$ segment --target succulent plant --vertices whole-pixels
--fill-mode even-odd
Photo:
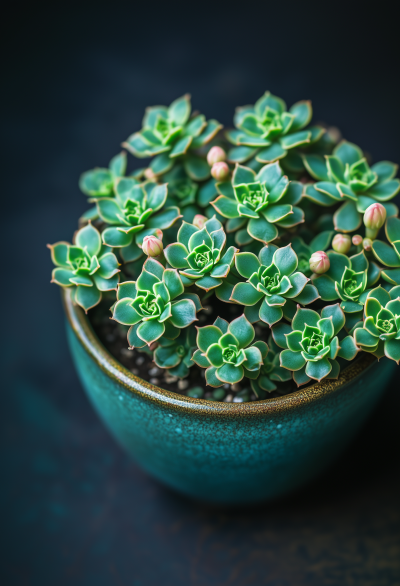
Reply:
[[[225,182],[217,185],[222,193],[215,201],[211,202],[216,211],[228,220],[226,227],[227,232],[236,232],[235,241],[240,246],[250,243],[254,239],[267,243],[273,241],[278,235],[278,228],[290,228],[304,221],[304,212],[296,205],[301,201],[303,187],[301,183],[291,182],[283,174],[278,162],[261,167],[263,168],[256,174],[252,169],[240,165],[236,166],[232,179],[232,184]]]
[[[280,249],[273,245],[269,245],[262,248],[258,257],[251,253],[246,252],[237,254],[235,259],[236,269],[241,276],[248,280],[237,284],[232,289],[231,300],[246,306],[245,315],[250,322],[254,323],[260,319],[270,326],[282,319],[283,315],[291,320],[296,311],[296,302],[305,305],[310,304],[320,296],[314,286],[307,284],[309,280],[304,274],[296,271],[298,263],[297,256],[290,244]]]
[[[189,285],[195,283],[197,287],[208,291],[220,286],[229,272],[234,261],[235,254],[237,249],[231,245],[225,252],[226,235],[220,222],[215,217],[205,222],[201,230],[192,224],[183,222],[178,232],[178,241],[167,246],[164,251],[167,261],[173,268],[178,269],[184,284]]]
[[[369,263],[363,251],[351,257],[332,251],[328,251],[327,255],[330,262],[330,269],[322,275],[317,275],[311,280],[317,289],[322,300],[327,301],[333,301],[339,298],[342,300],[341,307],[345,313],[356,313],[362,311],[366,298],[371,287],[379,280],[380,274],[380,270],[374,262]]]
[[[171,173],[166,174],[164,178],[168,183],[168,200],[170,200],[172,204],[177,206],[181,209],[196,203],[196,195],[198,191],[198,184],[188,177],[181,166],[175,166]]]
[[[385,160],[370,167],[359,146],[341,140],[338,129],[308,126],[313,112],[309,101],[298,102],[288,110],[282,100],[268,92],[253,105],[237,109],[234,129],[226,134],[233,147],[228,154],[220,124],[192,111],[188,94],[166,106],[147,108],[142,129],[129,137],[124,147],[147,165],[127,175],[126,151],[113,158],[107,168],[94,169],[82,174],[79,187],[95,205],[82,216],[72,244],[62,241],[49,246],[55,266],[51,281],[69,289],[72,301],[87,311],[101,301],[109,301],[116,330],[127,331],[128,345],[142,352],[144,359],[178,378],[191,377],[177,388],[195,400],[204,396],[213,400],[242,401],[267,398],[272,391],[282,394],[293,390],[292,378],[298,386],[326,378],[338,378],[342,359],[353,360],[359,349],[400,362],[400,221],[397,206],[390,201],[400,190],[400,180],[395,178],[397,166]],[[206,395],[198,367],[204,369],[206,383],[217,388]],[[102,322],[103,306],[92,313],[94,326]],[[207,299],[198,329],[194,325]],[[270,327],[272,337],[261,336]],[[321,205],[328,209],[321,215]]]
[[[374,255],[384,267],[381,272],[382,278],[386,281],[394,285],[400,285],[400,220],[395,217],[389,217],[386,223],[385,228],[386,236],[388,240],[389,244],[379,240],[374,240],[372,244],[372,250]]]
[[[312,117],[312,109],[310,101],[301,101],[294,104],[288,112],[284,101],[267,91],[254,105],[237,108],[234,118],[234,122],[236,129],[227,131],[226,135],[229,141],[236,146],[229,151],[228,155],[229,161],[242,163],[254,158],[258,162],[263,164],[283,160],[293,154],[299,147],[313,143],[319,140],[325,131],[319,127],[312,127],[305,129]]]
[[[107,247],[102,244],[100,234],[96,228],[92,226],[89,219],[89,224],[77,231],[75,238],[75,243],[72,245],[66,242],[58,242],[52,245],[48,245],[51,251],[51,258],[56,267],[52,273],[52,282],[64,287],[72,288],[73,300],[86,311],[97,305],[101,300],[103,291],[116,290],[119,282],[119,263],[114,253]]]
[[[157,106],[146,109],[141,131],[131,135],[123,145],[127,150],[139,158],[154,157],[150,165],[151,169],[155,175],[160,175],[170,170],[176,161],[182,161],[187,175],[194,180],[203,180],[209,178],[210,170],[206,160],[193,152],[211,141],[222,127],[216,120],[206,121],[204,115],[191,115],[190,95],[186,95],[172,102],[169,107]]]
[[[112,319],[124,325],[130,326],[127,337],[131,348],[142,348],[147,344],[148,346],[163,336],[170,339],[174,339],[178,337],[181,328],[185,328],[197,320],[195,313],[201,309],[200,301],[197,295],[184,292],[184,287],[178,272],[174,269],[165,269],[161,263],[154,259],[149,257],[143,265],[143,269],[136,282],[132,281],[126,281],[118,286],[117,301],[112,308],[113,315]]]
[[[365,305],[365,320],[362,328],[355,329],[354,336],[357,346],[364,351],[375,354],[378,358],[385,356],[399,364],[400,358],[400,286],[396,286],[388,292],[380,286],[369,292]]]
[[[250,380],[251,387],[256,396],[260,399],[266,398],[267,393],[271,393],[277,389],[276,381],[283,382],[290,380],[292,377],[291,372],[285,369],[280,366],[280,348],[276,345],[271,335],[268,340],[268,344],[262,341],[256,341],[253,345],[259,348],[262,355],[263,363],[259,372],[258,378],[254,380]]]
[[[323,307],[321,314],[309,309],[298,308],[290,326],[284,323],[278,324],[271,329],[276,344],[284,349],[280,355],[281,366],[293,372],[293,378],[299,387],[313,379],[319,381],[326,377],[335,378],[339,377],[340,366],[336,359],[338,357],[349,361],[353,360],[359,350],[352,335],[347,335],[339,342],[339,335],[345,323],[345,316],[339,304]]]
[[[385,161],[377,163],[370,168],[359,146],[343,140],[334,150],[332,155],[328,155],[324,158],[318,155],[304,154],[303,159],[306,167],[311,176],[316,179],[316,183],[306,185],[304,196],[321,205],[330,206],[345,201],[334,214],[335,229],[344,232],[351,232],[356,230],[361,226],[362,216],[370,205],[379,202],[385,207],[388,216],[397,215],[398,211],[397,205],[387,203],[400,191],[400,181],[394,178],[398,168],[395,164]]]
[[[207,384],[213,387],[218,387],[225,383],[232,384],[240,382],[245,376],[251,379],[256,379],[263,362],[261,351],[255,344],[251,345],[255,335],[254,328],[243,314],[229,323],[223,319],[219,318],[211,325],[198,328],[197,339],[198,348],[193,355],[193,360],[199,367],[207,369],[205,373]]]
[[[104,197],[114,197],[114,188],[117,180],[126,174],[127,159],[126,154],[123,150],[121,153],[112,158],[109,164],[109,168],[97,168],[83,173],[80,178],[79,182],[79,186],[82,192],[91,198],[89,201],[94,201],[99,198]],[[96,220],[98,217],[98,211],[96,206],[93,206],[83,214],[79,220],[82,225],[90,220]]]
[[[120,154],[112,158],[109,164],[109,168],[97,168],[83,173],[80,178],[79,182],[79,186],[82,192],[92,198],[107,197],[112,196],[115,184],[117,179],[124,176],[126,172],[127,162],[126,154],[123,150]]]
[[[158,345],[154,352],[154,361],[159,368],[168,369],[169,374],[180,378],[184,378],[188,376],[189,370],[194,364],[192,358],[193,354],[196,349],[196,331],[191,325],[181,331],[177,338],[172,340],[165,337],[159,338],[157,342]]]
[[[151,181],[141,184],[133,178],[123,178],[115,185],[116,198],[102,198],[97,201],[98,212],[102,220],[111,226],[105,229],[102,235],[103,243],[113,248],[120,248],[122,257],[125,262],[130,262],[138,259],[143,254],[141,246],[145,236],[152,235],[159,235],[159,230],[170,228],[180,216],[179,208],[173,206],[162,209],[167,197],[167,188],[165,184],[159,185]]]
[[[209,207],[209,202],[218,194],[215,186],[216,182],[213,178],[203,182],[196,181],[189,177],[182,164],[177,164],[169,171],[162,176],[162,181],[168,184],[168,195],[165,206],[176,206],[179,208],[183,218],[187,222],[192,223],[195,215],[203,211],[202,208]]]

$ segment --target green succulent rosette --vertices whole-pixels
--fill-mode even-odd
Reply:
[[[169,172],[163,175],[163,179],[168,185],[168,195],[167,202],[170,202],[174,205],[178,206],[181,210],[187,206],[196,204],[196,196],[198,191],[199,185],[187,175],[182,165],[177,165]]]
[[[310,101],[299,101],[288,110],[285,101],[267,92],[253,105],[237,108],[234,118],[235,129],[226,133],[228,140],[236,146],[228,152],[228,157],[231,162],[242,163],[251,160],[262,164],[270,163],[280,160],[287,165],[288,169],[303,170],[302,160],[297,151],[299,147],[312,144],[319,140],[324,133],[323,129],[319,127],[313,127],[305,128],[312,119],[312,109]]]
[[[113,248],[121,248],[121,258],[126,262],[138,260],[143,254],[141,247],[144,236],[156,234],[160,231],[171,227],[181,215],[178,208],[174,206],[163,208],[167,197],[167,188],[166,184],[159,185],[150,181],[141,184],[133,178],[123,178],[116,183],[115,190],[115,198],[102,198],[97,201],[97,206],[99,215],[103,221],[111,226],[105,229],[102,234],[103,243]]]
[[[132,134],[123,145],[129,151],[139,158],[154,157],[149,166],[156,175],[160,175],[169,171],[177,160],[182,162],[188,176],[194,180],[201,181],[210,177],[210,169],[205,159],[197,155],[196,151],[212,140],[222,127],[216,120],[206,121],[204,115],[191,115],[191,104],[189,94],[173,101],[169,107],[163,106],[148,107],[144,117],[141,131]]]
[[[262,355],[260,349],[256,346],[251,344],[255,335],[254,328],[243,314],[230,323],[218,317],[212,325],[197,328],[197,344],[198,348],[193,355],[194,362],[199,366],[207,369],[205,373],[207,385],[218,387],[225,383],[232,384],[240,382],[245,376],[251,379],[257,379],[262,362]]]
[[[291,245],[298,258],[298,265],[297,269],[306,276],[309,277],[313,274],[310,268],[309,263],[310,258],[313,253],[319,251],[324,251],[330,246],[335,231],[326,230],[314,237],[307,245],[302,238],[298,236],[291,239]]]
[[[90,197],[89,201],[92,202],[103,197],[114,197],[114,189],[117,182],[120,178],[125,176],[126,170],[126,153],[123,151],[111,159],[108,169],[102,168],[91,169],[82,174],[79,180],[79,187],[82,192]],[[99,216],[97,206],[93,206],[86,211],[79,219],[79,224],[85,224],[90,220],[97,220]],[[132,177],[138,178],[142,175],[143,169],[138,169],[132,173]]]
[[[290,380],[292,377],[291,372],[285,369],[280,366],[280,350],[270,335],[267,345],[264,341],[256,341],[253,345],[259,348],[262,356],[263,362],[259,372],[258,378],[254,380],[250,380],[251,387],[256,396],[260,399],[264,399],[267,395],[277,389],[276,381],[283,382]]]
[[[189,177],[184,169],[183,165],[177,165],[167,173],[162,176],[163,181],[168,182],[168,195],[166,205],[173,205],[179,207],[183,218],[187,222],[192,223],[193,219],[196,214],[206,214],[210,217],[215,214],[215,210],[210,206],[210,202],[218,195],[216,184],[216,180],[212,178],[206,181],[198,182]]]
[[[397,165],[387,161],[379,162],[370,167],[358,146],[346,141],[343,141],[333,149],[333,154],[325,157],[313,154],[304,154],[303,159],[307,170],[316,182],[305,187],[304,195],[319,205],[330,206],[339,203],[343,203],[333,215],[335,229],[342,232],[351,232],[356,230],[362,225],[362,215],[370,205],[379,202],[385,207],[388,216],[398,215],[397,205],[388,203],[400,190],[400,181],[394,177],[397,171]]]
[[[109,164],[109,168],[96,168],[83,173],[80,178],[79,183],[79,187],[84,194],[90,197],[92,201],[102,197],[113,197],[114,193],[114,187],[118,179],[124,176],[126,172],[127,162],[126,152],[122,151],[121,153],[112,158]],[[97,206],[93,206],[80,217],[80,223],[85,223],[89,220],[94,220],[98,218]]]
[[[72,288],[72,297],[75,303],[81,306],[86,312],[101,301],[103,291],[116,290],[119,282],[119,263],[114,253],[107,247],[102,244],[99,231],[91,225],[90,220],[88,224],[76,233],[74,246],[64,241],[49,245],[52,260],[56,267],[52,273],[52,282],[64,287]]]
[[[378,240],[374,240],[372,244],[372,250],[374,255],[384,267],[381,272],[382,278],[389,283],[393,285],[400,285],[400,220],[395,217],[388,217],[385,227],[386,236],[389,243]]]
[[[180,378],[184,378],[188,376],[190,368],[194,365],[192,358],[193,354],[196,349],[196,331],[191,325],[180,332],[177,338],[172,340],[165,337],[159,338],[157,342],[158,345],[154,352],[154,362],[159,367],[168,370],[169,374]]]
[[[345,313],[352,314],[360,314],[370,290],[378,281],[380,277],[380,270],[376,263],[368,261],[363,251],[353,256],[349,257],[343,254],[332,251],[328,251],[327,255],[330,262],[330,267],[328,271],[321,275],[314,275],[312,279],[313,284],[317,289],[322,300],[327,301],[333,301],[339,298],[341,299],[341,307]]]
[[[266,243],[273,241],[278,235],[278,228],[290,228],[304,221],[304,212],[296,205],[301,201],[303,187],[301,183],[293,181],[289,182],[288,178],[283,174],[278,162],[261,167],[257,175],[252,169],[240,165],[236,166],[232,179],[232,184],[225,182],[216,185],[222,193],[216,200],[211,203],[216,211],[228,220],[226,227],[226,232],[235,232],[235,241],[240,246],[248,244],[254,239]]]
[[[313,310],[300,308],[296,312],[291,325],[283,323],[278,324],[272,328],[272,334],[277,345],[284,349],[280,355],[281,366],[293,372],[293,378],[298,386],[308,383],[311,379],[319,381],[325,378],[338,378],[340,371],[340,366],[336,358],[339,357],[349,361],[353,360],[359,351],[352,335],[347,335],[339,341],[339,335],[345,323],[345,316],[339,304],[324,306],[320,314]]]
[[[206,291],[219,287],[230,272],[237,249],[231,245],[225,252],[226,236],[221,223],[214,217],[204,223],[204,228],[200,230],[192,224],[183,222],[178,232],[178,241],[167,246],[164,250],[164,254],[167,261],[173,268],[178,269],[184,285],[189,286],[193,284]]]
[[[309,279],[302,273],[297,271],[298,259],[290,244],[283,248],[279,248],[271,244],[262,248],[258,257],[251,253],[246,252],[237,254],[235,258],[236,271],[248,281],[242,282],[236,284],[233,289],[230,300],[236,303],[246,305],[245,315],[251,323],[261,320],[271,326],[281,320],[283,316],[290,320],[296,312],[296,304],[307,305],[315,301],[319,296],[318,292],[314,286],[308,284]]]
[[[168,194],[165,206],[175,206],[179,208],[184,220],[188,222],[192,222],[195,215],[202,212],[198,205],[197,199],[201,189],[200,184],[189,177],[186,173],[182,165],[175,165],[170,171],[163,175],[162,180],[168,184]],[[215,188],[213,193],[216,193]]]
[[[120,154],[112,158],[109,164],[109,168],[97,168],[83,173],[80,178],[79,182],[79,186],[82,192],[91,198],[108,197],[113,194],[115,183],[117,179],[124,176],[126,172],[127,162],[126,154],[123,150]]]
[[[400,358],[400,286],[393,287],[389,292],[379,286],[370,292],[365,304],[365,320],[363,326],[355,329],[354,334],[355,341],[358,347],[362,350],[373,354],[379,358],[385,356],[399,364]]]
[[[118,286],[117,301],[112,307],[113,319],[121,324],[130,326],[127,337],[130,348],[141,348],[154,342],[163,336],[170,339],[177,338],[181,329],[185,328],[197,320],[196,313],[202,309],[198,295],[184,292],[184,287],[178,272],[174,269],[165,269],[161,263],[152,258],[148,258],[143,266],[143,270],[136,281],[126,281]]]

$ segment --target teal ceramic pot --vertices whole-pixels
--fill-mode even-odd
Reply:
[[[371,412],[384,391],[396,365],[386,360],[379,362],[370,355],[364,355],[344,370],[338,380],[323,381],[283,397],[248,403],[222,403],[190,398],[160,389],[136,377],[108,353],[94,333],[87,317],[80,308],[73,305],[67,290],[64,294],[69,344],[79,377],[88,396],[99,415],[113,435],[143,469],[168,486],[193,498],[217,503],[242,504],[277,498],[302,486],[328,466],[350,441]]]

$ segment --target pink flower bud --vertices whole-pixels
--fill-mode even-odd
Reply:
[[[213,178],[219,181],[223,181],[224,180],[228,177],[230,172],[227,163],[223,162],[218,162],[214,163],[211,169],[211,174]]]
[[[378,230],[384,225],[386,218],[386,210],[382,204],[378,203],[374,203],[368,207],[364,214],[364,223],[366,227],[371,229]]]
[[[145,169],[144,174],[145,178],[149,180],[152,180],[156,178],[156,176],[152,169],[150,167]]]
[[[322,274],[328,271],[330,267],[330,262],[329,258],[325,252],[321,251],[317,251],[311,255],[309,262],[310,270],[317,274]]]
[[[332,242],[332,247],[335,251],[343,254],[347,254],[351,247],[351,239],[349,235],[345,234],[336,234]]]
[[[194,217],[192,224],[201,230],[202,229],[203,229],[205,222],[209,220],[208,219],[206,216],[200,214],[196,214]]]
[[[147,256],[154,257],[158,256],[162,253],[163,249],[163,245],[162,241],[155,236],[151,235],[152,236],[144,236],[143,243],[142,247],[143,251]]]
[[[341,140],[342,136],[341,132],[340,131],[337,127],[332,126],[327,129],[327,134],[330,139],[336,144]]]
[[[358,246],[362,244],[363,239],[361,235],[355,235],[352,237],[352,241],[353,245]]]
[[[226,161],[227,156],[225,151],[220,147],[216,146],[215,146],[210,149],[210,150],[207,155],[207,161],[210,166],[213,166],[215,163],[220,162]]]
[[[364,238],[363,241],[363,247],[365,251],[370,251],[372,248],[372,240],[369,238]]]

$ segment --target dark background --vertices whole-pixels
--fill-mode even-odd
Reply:
[[[346,138],[360,144],[377,159],[400,161],[399,60],[397,21],[385,2],[350,14],[349,4],[331,3],[244,3],[239,6],[202,3],[170,4],[107,3],[64,7],[60,4],[15,3],[3,23],[2,120],[2,263],[2,395],[1,408],[0,583],[5,585],[146,586],[156,584],[180,586],[272,586],[333,585],[394,586],[400,584],[399,384],[398,377],[366,428],[340,461],[315,483],[284,501],[246,511],[222,511],[195,504],[172,494],[139,470],[111,440],[85,399],[73,368],[64,336],[64,321],[57,286],[49,284],[51,265],[45,243],[70,239],[86,203],[76,184],[80,173],[95,166],[105,166],[127,136],[139,128],[145,106],[166,103],[189,91],[195,108],[229,126],[235,106],[254,102],[267,88],[290,103],[311,97],[314,107],[314,120],[339,126]]]

